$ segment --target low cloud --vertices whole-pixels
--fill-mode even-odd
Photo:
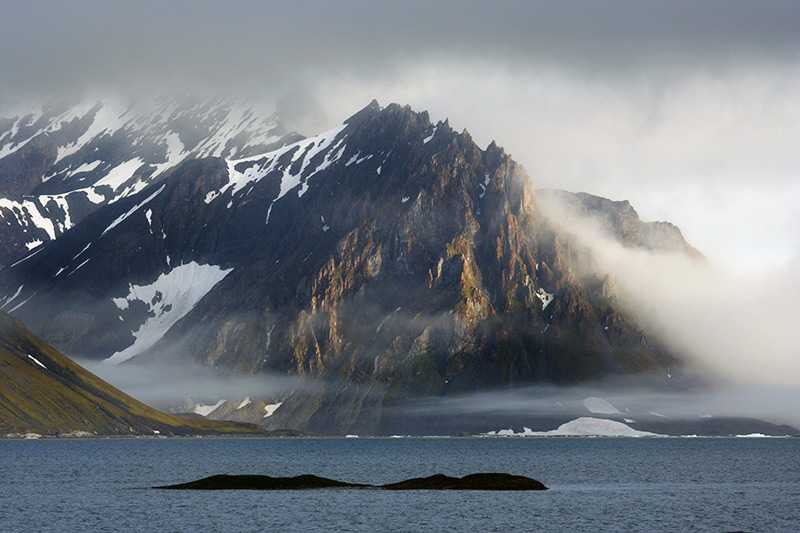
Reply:
[[[291,391],[305,390],[314,391],[317,385],[311,381],[291,376],[265,373],[246,376],[239,374],[223,373],[215,369],[203,366],[186,358],[179,362],[155,361],[145,364],[138,363],[117,365],[101,362],[85,360],[77,362],[92,372],[121,390],[139,400],[156,407],[169,408],[184,405],[188,401],[195,403],[214,403],[221,399],[242,399],[246,397],[271,399],[280,397]]]
[[[691,420],[698,421],[723,417],[739,417],[754,418],[781,424],[800,425],[800,416],[795,407],[800,390],[796,387],[770,387],[747,385],[728,385],[681,390],[665,388],[661,382],[639,376],[593,383],[582,386],[562,387],[540,385],[509,390],[497,390],[450,397],[422,399],[404,406],[402,410],[406,415],[429,417],[480,417],[505,416],[522,421],[537,418],[558,418],[569,419],[587,416],[626,418],[637,421]]]
[[[645,327],[678,353],[686,356],[689,363],[705,373],[739,385],[767,385],[800,386],[800,330],[797,326],[797,303],[800,299],[800,268],[785,268],[756,273],[735,273],[706,261],[700,261],[678,253],[653,252],[624,246],[608,234],[593,220],[583,217],[554,200],[543,205],[543,210],[552,223],[591,251],[592,264],[582,266],[601,276],[611,276],[617,298]]]

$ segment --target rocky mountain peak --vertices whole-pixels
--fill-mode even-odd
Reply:
[[[101,204],[62,235],[0,272],[0,306],[25,319],[35,331],[73,355],[143,364],[165,358],[194,361],[227,372],[286,374],[314,382],[313,392],[299,389],[283,397],[262,399],[282,407],[263,421],[269,425],[326,431],[377,430],[385,408],[422,396],[445,396],[461,392],[539,382],[570,383],[612,374],[662,369],[675,359],[655,342],[610,297],[604,280],[579,275],[574,264],[584,251],[549,225],[539,209],[540,199],[524,169],[494,142],[482,150],[466,131],[458,133],[445,121],[432,123],[428,115],[394,103],[382,108],[374,101],[338,126],[315,136],[228,149],[231,140],[222,134],[208,153],[199,149],[129,194]],[[649,246],[656,232],[641,222],[630,205],[584,196],[556,193],[606,218],[632,246]]]

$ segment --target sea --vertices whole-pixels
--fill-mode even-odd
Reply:
[[[0,530],[4,532],[171,531],[352,531],[649,531],[800,531],[800,438],[571,438],[184,438],[0,440]],[[377,490],[328,489],[303,491],[161,491],[150,487],[189,481],[215,474],[258,474],[288,476],[309,473],[341,480],[376,484],[435,474],[462,475],[479,472],[505,472],[533,477],[548,485],[548,492],[429,491],[385,492]]]

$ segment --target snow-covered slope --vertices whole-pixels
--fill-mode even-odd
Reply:
[[[133,333],[135,340],[130,346],[113,354],[108,361],[112,363],[119,363],[127,360],[151,347],[168,331],[170,327],[189,312],[201,298],[229,273],[233,269],[223,269],[213,265],[199,265],[195,261],[176,267],[161,275],[152,283],[144,286],[130,285],[129,294],[124,298],[115,298],[114,302],[120,311],[119,318],[124,323],[126,313],[132,305],[138,304],[147,307],[147,318]]]
[[[262,112],[243,103],[230,103],[218,100],[187,103],[172,99],[134,103],[106,100],[58,108],[47,107],[32,113],[0,120],[0,241],[4,246],[0,254],[0,266],[12,262],[42,243],[56,238],[99,207],[136,193],[160,178],[168,170],[188,158],[209,157],[245,158],[299,139],[299,134],[286,134],[275,115]]]

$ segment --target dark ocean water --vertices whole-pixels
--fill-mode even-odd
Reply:
[[[800,439],[500,439],[152,439],[0,441],[0,531],[444,531],[732,531],[800,531]],[[206,492],[156,491],[146,487],[180,482],[218,473],[250,473],[278,475],[309,473],[356,482],[381,483],[440,472],[457,475],[485,471],[509,472],[534,477],[551,487],[551,491],[522,493],[454,492],[394,492],[342,490],[256,492],[240,491]]]

